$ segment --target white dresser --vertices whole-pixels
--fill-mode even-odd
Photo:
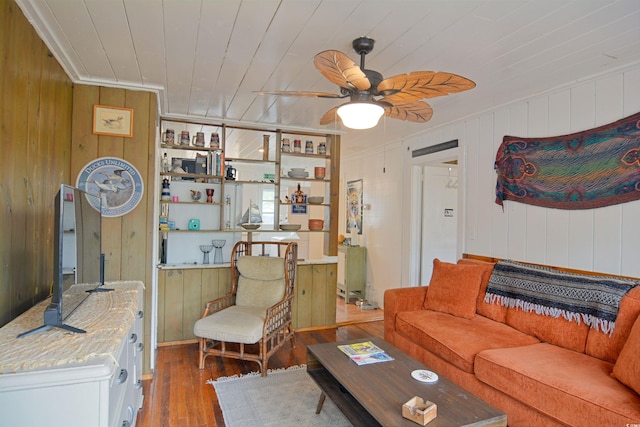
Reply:
[[[137,413],[143,402],[142,386],[143,330],[143,284],[138,281],[107,282],[104,288],[113,288],[112,292],[92,293],[64,323],[86,330],[84,334],[72,333],[56,328],[17,339],[18,334],[40,326],[43,320],[43,313],[50,300],[43,301],[0,329],[0,426],[124,427],[135,426]]]

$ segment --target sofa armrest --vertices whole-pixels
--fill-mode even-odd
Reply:
[[[399,288],[389,289],[384,292],[384,339],[392,344],[395,342],[395,320],[397,312],[421,310],[424,302],[428,287],[422,286],[421,287]]]

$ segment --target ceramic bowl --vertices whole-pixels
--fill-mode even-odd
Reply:
[[[296,231],[300,229],[302,225],[298,224],[280,224],[280,229],[284,231]]]
[[[324,198],[325,197],[319,196],[308,196],[307,199],[308,203],[311,204],[320,204],[323,202]]]
[[[290,171],[295,172],[305,172],[305,168],[290,168]]]
[[[241,225],[243,229],[250,230],[255,230],[259,228],[261,224],[257,223],[244,223]]]
[[[324,225],[324,220],[320,219],[309,219],[309,229],[315,231],[322,230]]]

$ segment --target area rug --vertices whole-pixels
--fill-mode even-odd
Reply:
[[[292,426],[352,426],[336,406],[327,398],[319,415],[314,413],[321,393],[319,388],[307,373],[305,366],[295,366],[287,369],[269,371],[267,377],[262,378],[258,372],[241,376],[225,377],[207,381],[214,386],[223,415],[226,426],[231,427],[276,426],[281,427]]]

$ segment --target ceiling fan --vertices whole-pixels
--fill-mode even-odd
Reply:
[[[314,65],[326,78],[340,87],[340,94],[309,91],[263,91],[259,94],[328,98],[343,98],[350,97],[350,101],[333,108],[326,112],[320,121],[321,126],[335,122],[338,116],[346,127],[357,129],[366,129],[376,126],[382,114],[392,118],[413,122],[424,123],[431,119],[433,112],[431,106],[420,99],[447,95],[471,89],[476,86],[474,82],[466,78],[446,72],[416,71],[384,79],[381,73],[365,68],[365,56],[373,50],[375,40],[365,37],[359,37],[352,42],[353,49],[360,55],[360,66],[356,65],[346,54],[335,50],[329,50],[318,53],[314,59]]]

